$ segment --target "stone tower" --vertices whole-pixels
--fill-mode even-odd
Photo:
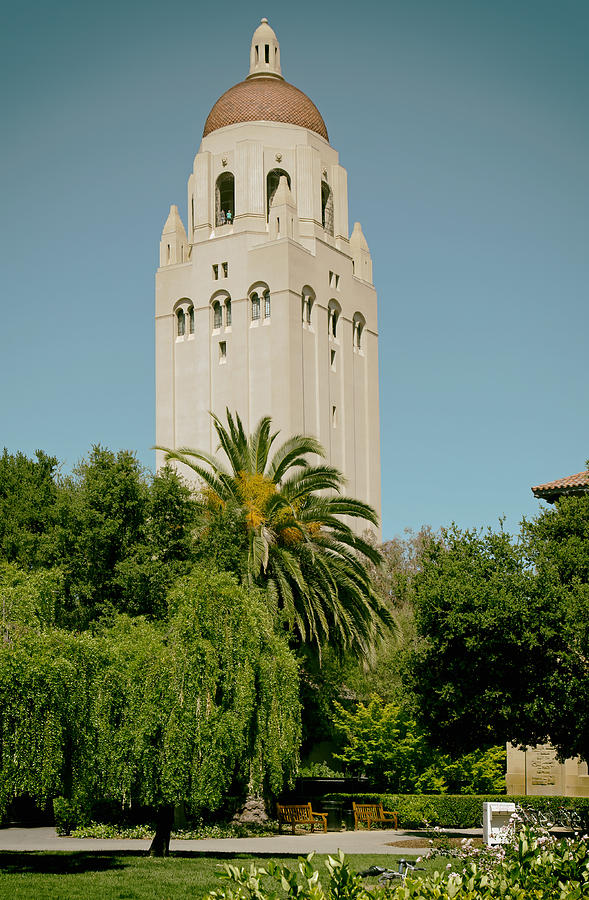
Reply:
[[[295,433],[314,434],[325,447],[329,461],[347,476],[347,493],[372,504],[380,514],[380,454],[377,341],[377,299],[373,284],[370,252],[359,223],[348,231],[347,174],[329,140],[324,120],[310,99],[282,77],[279,42],[265,18],[252,36],[248,77],[221,95],[208,116],[188,184],[187,231],[174,204],[162,231],[156,286],[156,443],[170,448],[193,447],[215,453],[217,444],[208,410],[224,417],[225,407],[238,412],[250,431],[263,415],[270,414],[282,440]]]

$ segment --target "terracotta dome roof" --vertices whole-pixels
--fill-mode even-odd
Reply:
[[[310,129],[329,141],[327,130],[322,117],[314,103],[301,91],[281,78],[257,76],[236,84],[222,95],[216,102],[207,118],[203,133],[203,137],[216,130],[232,124],[253,121],[273,121],[291,124]]]

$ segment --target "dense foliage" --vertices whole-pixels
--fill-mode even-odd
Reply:
[[[166,613],[166,593],[176,576],[186,570],[194,556],[192,549],[192,524],[194,513],[190,492],[170,469],[162,469],[153,479],[143,472],[134,455],[128,451],[112,452],[96,445],[69,477],[59,476],[56,460],[40,452],[31,460],[21,454],[11,455],[5,451],[0,460],[0,560],[17,565],[26,572],[59,569],[61,587],[56,596],[55,624],[68,628],[87,628],[92,621],[116,611],[162,618]]]
[[[277,435],[268,416],[263,418],[248,438],[239,417],[227,411],[227,427],[213,414],[219,445],[217,456],[197,449],[166,450],[166,460],[179,462],[193,471],[205,485],[198,502],[200,535],[213,535],[220,522],[238,522],[244,539],[243,578],[265,589],[270,606],[279,609],[290,629],[296,631],[304,643],[327,644],[341,653],[350,650],[359,655],[369,655],[383,625],[390,622],[388,609],[374,590],[366,563],[381,561],[377,548],[354,532],[347,520],[376,525],[377,515],[369,505],[342,494],[343,478],[339,471],[326,463],[310,464],[308,456],[325,457],[325,452],[316,439],[295,434],[273,450]]]
[[[416,698],[421,721],[437,743],[452,750],[469,751],[507,740],[528,745],[550,741],[566,756],[589,758],[589,521],[589,495],[562,498],[554,508],[545,509],[531,522],[524,522],[517,541],[504,532],[462,531],[454,527],[430,538],[422,559],[422,568],[414,580],[416,627],[418,636],[404,680]]]
[[[21,623],[7,624],[7,638],[0,646],[0,812],[14,796],[25,793],[42,800],[62,795],[75,805],[100,797],[159,806],[184,801],[191,810],[218,809],[228,795],[277,793],[296,770],[299,735],[297,664],[283,637],[277,634],[265,603],[257,593],[239,586],[230,575],[209,574],[197,569],[178,581],[169,596],[170,614],[166,624],[120,615],[91,633],[74,634],[55,628],[22,628]]]
[[[209,900],[274,900],[283,895],[300,900],[369,900],[374,897],[392,900],[487,900],[500,897],[510,900],[578,900],[589,895],[589,845],[586,839],[551,841],[528,830],[521,830],[513,847],[508,847],[497,854],[493,864],[482,864],[476,859],[455,860],[451,871],[417,874],[409,873],[406,878],[391,879],[386,885],[367,886],[361,875],[352,871],[342,852],[328,859],[328,880],[324,886],[319,872],[313,864],[313,854],[299,860],[298,873],[272,862],[262,868],[252,864],[247,868],[226,864],[222,876],[227,882],[227,889],[210,893]],[[276,888],[277,882],[281,888],[281,894]]]
[[[367,776],[372,784],[383,785],[387,791],[409,793],[463,793],[476,794],[502,791],[504,787],[506,753],[504,747],[493,747],[486,751],[479,751],[454,759],[433,749],[428,742],[428,736],[412,717],[407,707],[394,703],[385,704],[376,694],[368,704],[359,703],[352,713],[337,703],[335,707],[335,725],[345,734],[345,743],[342,752],[334,755],[343,764],[345,769],[355,775]]]

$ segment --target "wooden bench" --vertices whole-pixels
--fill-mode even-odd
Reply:
[[[295,834],[295,826],[298,824],[311,825],[311,831],[314,831],[315,824],[319,824],[323,826],[323,831],[327,832],[327,814],[312,811],[311,803],[297,805],[283,805],[277,804],[277,815],[279,823],[279,833],[282,833],[282,825],[286,823],[292,825],[292,834]]]
[[[387,811],[383,810],[382,803],[364,804],[353,802],[353,810],[354,814],[355,830],[359,830],[360,824],[366,824],[369,831],[373,822],[393,824],[395,829],[398,830],[398,816],[397,812]]]

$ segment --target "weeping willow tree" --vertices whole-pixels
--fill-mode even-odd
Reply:
[[[122,616],[95,634],[76,635],[55,629],[12,629],[0,647],[0,813],[15,796],[26,793],[42,802],[62,795],[77,803],[99,798],[158,806],[158,828],[151,850],[156,853],[168,853],[173,804],[183,801],[191,811],[219,809],[228,793],[276,794],[296,770],[300,733],[297,665],[284,637],[275,633],[270,613],[255,591],[243,589],[229,576],[195,570],[172,589],[169,622],[155,624]]]

